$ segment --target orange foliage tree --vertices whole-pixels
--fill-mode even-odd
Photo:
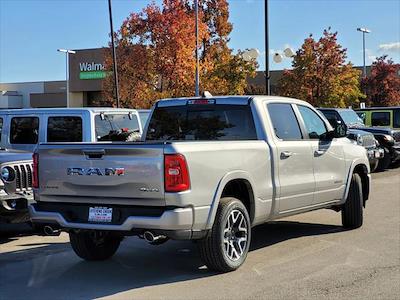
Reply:
[[[396,106],[400,105],[400,64],[395,64],[392,59],[387,59],[386,55],[376,58],[376,61],[372,64],[370,76],[363,80],[362,84],[366,90],[367,98],[367,104],[370,106]]]
[[[193,1],[185,0],[163,0],[162,8],[153,3],[138,13],[132,13],[123,23],[120,29],[116,34],[117,62],[121,103],[123,107],[148,108],[158,99],[168,97],[193,96],[195,87],[194,78],[196,62],[195,57],[195,19]],[[229,14],[227,0],[199,0],[200,89],[209,91],[214,94],[242,94],[246,86],[248,76],[254,76],[257,65],[256,61],[246,62],[242,59],[241,51],[235,55],[228,46],[229,36],[233,26],[228,22]],[[113,94],[113,78],[111,74],[104,80],[103,89],[103,99],[96,105],[115,105]],[[112,70],[112,57],[110,53],[106,55],[105,63],[107,70]]]
[[[279,83],[279,91],[281,95],[302,99],[310,103],[315,106],[326,107],[345,107],[356,104],[365,96],[361,93],[359,80],[360,72],[353,68],[351,63],[345,63],[346,57],[346,49],[343,49],[337,42],[337,32],[333,33],[329,29],[323,31],[323,36],[317,41],[310,35],[305,41],[294,57],[292,64],[293,69],[284,71],[283,76]]]

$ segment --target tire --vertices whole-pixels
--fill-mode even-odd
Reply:
[[[83,231],[77,232],[71,231],[69,234],[70,238],[70,242],[73,250],[78,256],[85,260],[92,261],[96,261],[105,260],[113,256],[117,250],[119,246],[121,241],[120,237],[111,235],[110,233],[89,231]]]
[[[384,157],[379,160],[378,165],[376,170],[379,171],[383,171],[389,167],[391,163],[391,159],[390,152],[387,148],[384,148]]]
[[[378,166],[380,159],[376,159],[378,160],[374,160],[374,162],[370,163],[370,172],[372,173],[376,171],[377,171],[378,167]]]
[[[345,203],[342,208],[342,223],[344,228],[351,229],[355,229],[361,227],[363,223],[363,200],[362,187],[362,183],[361,179],[359,175],[355,173],[352,176],[349,192],[348,196]]]
[[[229,272],[238,269],[244,262],[248,254],[251,238],[251,226],[249,214],[246,208],[240,200],[230,197],[220,199],[216,216],[212,228],[206,238],[200,240],[198,244],[202,260],[210,270],[221,272]]]

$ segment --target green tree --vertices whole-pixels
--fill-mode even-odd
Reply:
[[[279,91],[282,95],[301,99],[310,103],[315,106],[326,107],[345,107],[358,104],[360,98],[364,97],[360,90],[360,84],[359,80],[360,72],[352,67],[351,63],[345,63],[346,57],[346,49],[343,49],[341,45],[337,43],[337,32],[331,32],[330,29],[324,31],[322,37],[317,41],[310,35],[305,41],[294,57],[291,70],[285,70],[282,78],[279,83]]]

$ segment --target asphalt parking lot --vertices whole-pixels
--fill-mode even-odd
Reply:
[[[19,235],[14,234],[0,239],[0,299],[86,299],[90,298],[143,299],[322,299],[399,299],[400,291],[400,167],[373,175],[372,193],[365,212],[364,227],[353,231],[344,231],[341,226],[340,214],[329,210],[316,211],[254,228],[251,250],[244,266],[235,272],[224,274],[211,273],[201,263],[195,244],[191,242],[169,242],[160,246],[152,246],[134,237],[126,238],[114,258],[105,262],[85,262],[78,258],[71,250],[66,233],[56,237],[30,236],[28,230]]]

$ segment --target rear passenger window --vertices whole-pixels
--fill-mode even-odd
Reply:
[[[293,110],[291,104],[276,103],[268,104],[268,109],[269,113],[274,129],[275,133],[277,137],[283,140],[295,140],[302,139],[302,135],[297,119]]]
[[[400,109],[395,109],[394,112],[394,120],[393,124],[394,122],[393,127],[396,128],[400,128]]]
[[[47,136],[47,142],[83,142],[82,129],[82,121],[81,117],[61,116],[63,117],[48,117]]]
[[[11,119],[10,142],[12,144],[37,144],[38,140],[39,124],[39,118],[35,117],[15,117]]]
[[[389,126],[390,124],[390,113],[388,112],[372,112],[371,116],[371,120],[372,126]]]

